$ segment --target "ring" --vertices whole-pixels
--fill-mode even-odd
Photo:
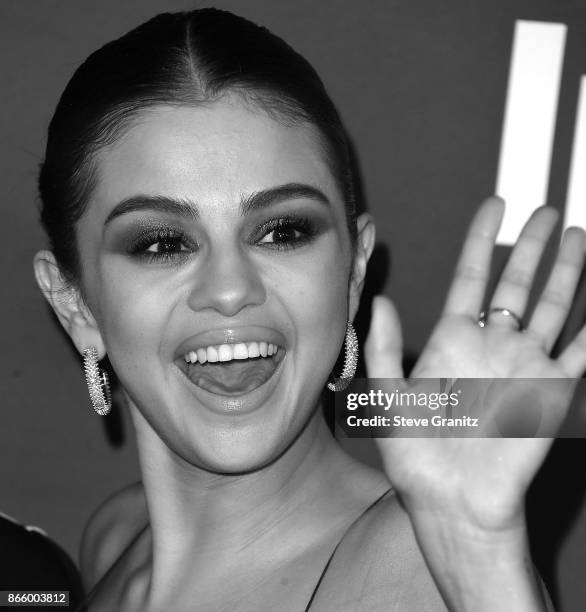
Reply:
[[[517,325],[517,331],[523,331],[523,326],[521,318],[514,312],[507,308],[495,307],[496,308],[491,308],[487,311],[482,311],[479,316],[478,323],[479,327],[485,327],[488,322],[488,317],[492,314],[498,313],[513,319]]]

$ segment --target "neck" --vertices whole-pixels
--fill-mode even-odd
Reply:
[[[226,567],[226,558],[241,563],[241,552],[261,548],[265,550],[284,550],[283,534],[291,533],[299,540],[316,526],[311,522],[331,518],[340,495],[340,482],[347,478],[353,462],[341,451],[324,422],[322,412],[319,408],[302,432],[293,443],[277,460],[257,471],[238,475],[215,474],[188,463],[169,450],[137,412],[133,411],[152,538],[153,561],[151,591],[159,584],[169,585],[170,576],[185,575],[185,566],[197,567],[199,558],[202,567],[212,568],[216,561]]]

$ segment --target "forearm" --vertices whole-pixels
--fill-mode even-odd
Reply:
[[[488,533],[461,520],[456,516],[441,516],[418,512],[410,514],[416,536],[429,568],[449,609],[454,612],[499,612],[503,610],[510,612],[544,612],[552,609],[544,595],[539,577],[535,573],[530,556],[526,532],[524,525],[508,531]]]

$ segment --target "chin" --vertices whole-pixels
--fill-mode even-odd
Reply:
[[[216,432],[213,438],[196,450],[192,446],[188,458],[184,452],[183,457],[190,463],[212,473],[219,474],[237,475],[255,472],[264,468],[273,463],[287,451],[298,437],[294,435],[267,431],[267,427],[261,430],[253,431],[241,430]]]

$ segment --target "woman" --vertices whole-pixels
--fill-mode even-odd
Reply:
[[[311,66],[281,41],[263,29],[227,13],[208,9],[157,17],[90,56],[69,82],[52,120],[40,182],[42,218],[52,246],[35,257],[38,283],[84,360],[93,407],[102,414],[109,409],[109,392],[96,361],[107,356],[121,384],[136,430],[143,481],[115,495],[96,512],[84,534],[82,566],[90,610],[388,610],[543,610],[547,605],[529,560],[523,506],[525,490],[547,451],[549,440],[380,439],[385,475],[359,464],[340,450],[324,422],[319,400],[345,338],[350,358],[334,389],[344,386],[356,354],[352,328],[375,235],[371,217],[356,213],[347,139],[337,113]],[[586,366],[584,329],[555,361],[548,356],[569,308],[584,258],[584,232],[574,227],[565,233],[554,271],[524,334],[519,330],[534,270],[557,217],[552,209],[539,208],[526,225],[480,327],[478,323],[494,241],[504,204],[494,197],[481,206],[471,226],[443,314],[413,372],[413,377],[579,377]],[[365,361],[370,377],[402,379],[399,322],[391,303],[380,296],[374,303]],[[562,421],[570,397],[561,397],[550,410]]]

